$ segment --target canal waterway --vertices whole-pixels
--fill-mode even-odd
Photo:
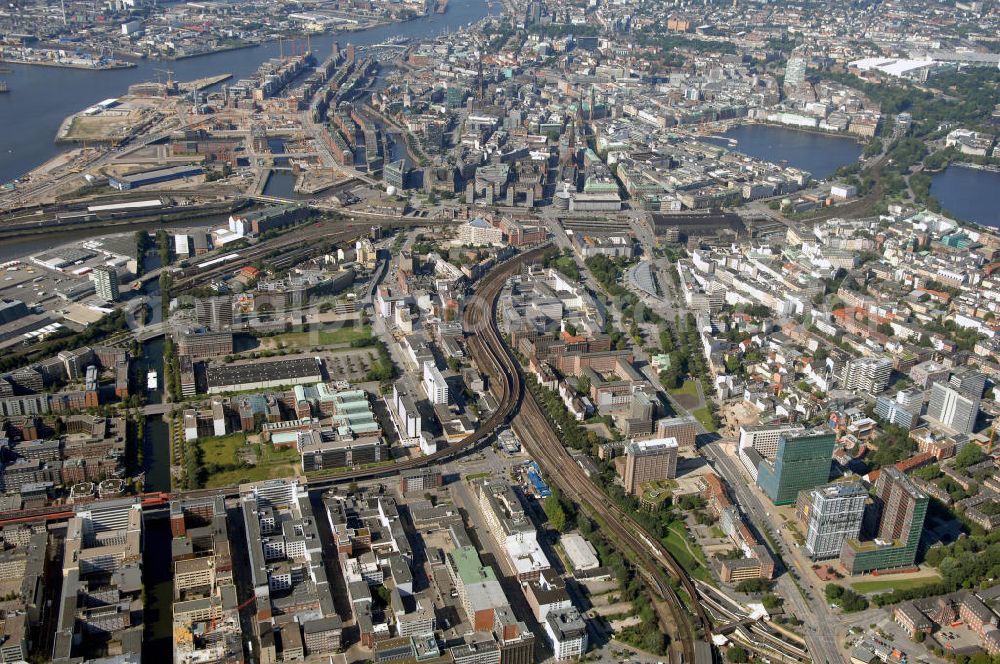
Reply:
[[[825,179],[834,173],[839,167],[856,161],[862,153],[862,146],[852,138],[775,126],[754,124],[736,126],[718,137],[711,137],[704,140],[756,158],[776,163],[787,162],[788,165],[808,171],[815,180]],[[737,144],[732,144],[728,139],[735,139]]]
[[[1000,173],[975,169],[954,165],[933,176],[930,192],[941,204],[943,208],[949,215],[961,220],[1000,229]]]
[[[157,80],[157,69],[171,69],[178,81],[187,81],[230,72],[235,79],[249,77],[265,59],[280,56],[279,44],[275,42],[253,48],[230,51],[176,61],[140,60],[136,68],[106,71],[91,71],[63,68],[11,65],[11,73],[3,75],[10,85],[10,92],[0,97],[0,183],[11,181],[58,154],[63,148],[53,143],[58,129],[66,117],[104,99],[124,95],[129,85]],[[363,45],[379,44],[394,36],[420,40],[464,27],[485,17],[489,12],[484,0],[452,0],[445,15],[433,14],[406,22],[353,32],[337,32],[311,37],[312,48],[319,58],[325,58],[330,52],[333,43]]]

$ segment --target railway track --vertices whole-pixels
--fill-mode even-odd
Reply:
[[[601,521],[601,528],[615,539],[621,547],[632,553],[634,564],[653,592],[665,601],[665,611],[656,604],[661,620],[670,631],[670,648],[674,661],[689,664],[694,661],[694,641],[710,637],[711,624],[706,613],[699,603],[697,590],[686,572],[660,543],[649,537],[635,521],[610,501],[607,495],[586,476],[582,469],[570,456],[554,431],[548,418],[530,392],[526,392],[518,415],[514,420],[514,427],[529,453],[560,490],[574,503],[587,506]],[[690,614],[670,583],[668,576],[677,579],[695,607],[694,614]]]
[[[374,224],[383,228],[408,227],[428,225],[428,221],[416,218],[399,218],[374,222],[369,219],[358,219],[315,222],[306,227],[293,230],[275,239],[231,252],[239,255],[239,261],[213,264],[209,267],[194,265],[174,273],[174,289],[180,291],[191,287],[200,282],[230,272],[246,263],[273,257],[272,264],[281,269],[293,265],[318,251],[322,242],[340,242],[364,235]]]

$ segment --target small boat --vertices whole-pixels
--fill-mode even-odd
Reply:
[[[158,374],[156,370],[150,370],[147,374],[147,391],[156,391],[158,387]]]
[[[9,92],[9,88],[6,82],[1,80],[0,81],[0,93],[5,93]]]

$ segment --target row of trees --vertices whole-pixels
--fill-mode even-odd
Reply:
[[[942,577],[940,582],[904,590],[897,590],[875,596],[872,601],[880,607],[906,600],[943,594],[963,589],[974,589],[991,579],[1000,578],[1000,529],[986,534],[978,526],[966,524],[970,531],[967,537],[959,538],[953,543],[928,549],[924,562],[929,565],[937,568]]]

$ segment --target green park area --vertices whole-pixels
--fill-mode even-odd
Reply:
[[[695,382],[689,378],[678,388],[669,389],[670,395],[676,397],[687,396],[697,398],[697,390]]]
[[[245,436],[240,433],[225,436],[201,438],[198,442],[205,489],[237,485],[241,483],[261,481],[274,478],[295,476],[300,474],[299,455],[294,447],[284,448],[277,448],[270,443],[255,443],[247,445]],[[243,453],[238,452],[243,447]]]
[[[342,344],[349,344],[362,345],[372,339],[371,327],[367,325],[359,326],[350,325],[326,329],[311,329],[307,331],[290,332],[269,337],[265,340],[279,348],[309,348],[317,346],[330,346]]]
[[[677,521],[670,525],[667,536],[660,539],[662,543],[681,566],[693,577],[709,583],[713,582],[704,553],[697,544],[691,542],[685,532],[683,522]]]

